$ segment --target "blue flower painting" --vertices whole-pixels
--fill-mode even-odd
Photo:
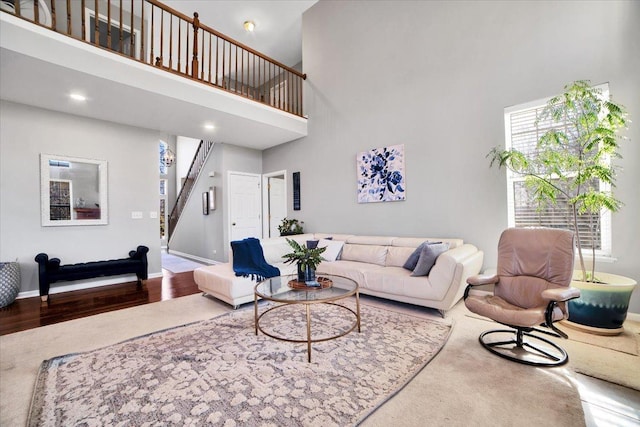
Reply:
[[[393,201],[405,200],[405,192],[406,186],[404,168],[404,144],[378,148],[359,153],[357,158],[358,178],[358,203]]]

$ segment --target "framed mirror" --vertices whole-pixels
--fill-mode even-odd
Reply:
[[[107,161],[45,154],[41,154],[40,159],[41,191],[41,218],[42,226],[104,225],[108,223],[107,188]]]

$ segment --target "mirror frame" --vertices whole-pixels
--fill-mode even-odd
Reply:
[[[41,221],[41,226],[74,226],[97,225],[104,225],[108,224],[108,165],[106,160],[98,160],[81,158],[59,155],[53,155],[41,153],[40,157]],[[51,212],[50,199],[50,181],[61,181],[58,179],[52,179],[50,173],[50,160],[55,160],[73,163],[84,163],[98,165],[98,186],[100,213],[100,219],[84,219],[52,220],[50,217]],[[72,196],[70,202],[71,210],[74,206],[74,201]]]

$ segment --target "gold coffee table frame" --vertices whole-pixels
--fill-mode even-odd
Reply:
[[[254,289],[254,319],[256,336],[259,330],[267,336],[278,340],[296,343],[307,343],[308,363],[311,363],[311,344],[336,339],[353,331],[356,327],[361,333],[359,293],[359,285],[354,281],[345,277],[333,275],[320,275],[325,278],[331,279],[333,283],[332,287],[322,288],[293,289],[287,283],[295,277],[290,275],[288,276],[280,276],[267,279],[257,284]],[[304,304],[306,311],[306,339],[293,339],[276,335],[263,330],[260,325],[260,319],[267,313],[293,304]],[[327,337],[312,339],[311,324],[311,306],[315,304],[329,304],[345,310],[353,314],[355,318],[354,324],[341,333]],[[356,311],[335,302],[354,295],[356,299]],[[259,314],[258,305],[258,298],[279,303]]]

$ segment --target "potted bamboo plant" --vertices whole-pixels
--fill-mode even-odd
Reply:
[[[592,332],[614,334],[621,332],[631,294],[637,283],[632,279],[607,273],[595,272],[596,239],[601,230],[600,214],[607,211],[616,213],[623,204],[610,192],[615,185],[616,168],[611,160],[619,158],[619,140],[624,139],[618,132],[626,127],[628,120],[624,107],[603,97],[600,89],[590,85],[588,81],[577,81],[565,86],[565,92],[549,100],[537,119],[540,128],[547,129],[537,141],[535,156],[528,156],[515,149],[494,148],[488,155],[492,165],[496,164],[524,177],[525,187],[541,211],[561,200],[567,203],[571,216],[569,222],[575,233],[579,261],[572,286],[581,289],[581,298],[569,301],[569,322],[582,325]],[[588,269],[583,252],[586,246],[590,249],[592,263]],[[589,221],[580,221],[581,216]]]
[[[297,241],[290,239],[285,239],[294,251],[283,255],[286,263],[291,264],[295,262],[297,265],[298,282],[307,282],[315,280],[315,270],[322,261],[323,259],[321,255],[326,249],[326,247],[322,247],[310,248],[303,244],[299,244]]]

